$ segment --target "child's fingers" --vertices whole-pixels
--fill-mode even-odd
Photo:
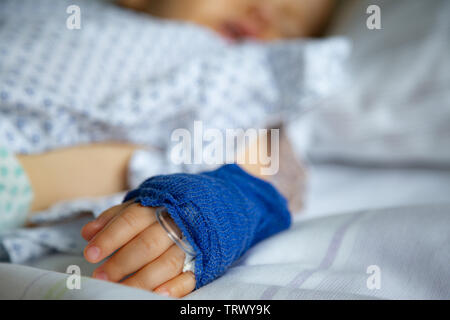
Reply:
[[[173,245],[157,259],[152,262],[133,275],[122,282],[123,284],[147,290],[152,290],[157,287],[175,277],[181,273],[183,268],[185,254],[177,245]]]
[[[155,293],[167,296],[178,298],[184,297],[186,295],[192,292],[195,288],[196,283],[195,276],[192,272],[188,271],[190,272],[185,272],[168,281],[154,290]]]
[[[119,281],[128,275],[137,271],[160,256],[163,253],[174,243],[168,236],[167,233],[157,221],[150,226],[138,235],[123,247],[112,255],[106,262],[95,271],[93,276],[100,279],[112,281],[114,282]]]
[[[101,214],[95,219],[84,225],[80,232],[82,236],[86,241],[90,241],[95,235],[97,233],[115,216],[125,207],[125,204],[121,204],[112,207],[108,209]]]
[[[142,231],[152,224],[156,219],[153,208],[145,207],[135,203],[127,207],[118,215],[113,218],[90,242],[86,247],[84,251],[84,255],[87,260],[92,263],[96,263],[102,260],[124,245]]]

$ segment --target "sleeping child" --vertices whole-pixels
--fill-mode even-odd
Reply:
[[[218,278],[253,245],[289,227],[291,219],[290,212],[299,209],[298,196],[303,177],[302,171],[283,132],[277,149],[280,154],[280,171],[273,176],[263,175],[261,169],[268,164],[248,161],[250,152],[258,152],[258,143],[251,143],[245,151],[244,163],[223,165],[213,170],[191,173],[155,174],[128,193],[123,202],[105,211],[82,228],[81,235],[88,243],[84,251],[85,259],[91,263],[103,262],[93,273],[94,278],[120,283],[174,297],[182,297]],[[0,202],[7,204],[10,219],[0,220],[0,229],[12,228],[24,223],[28,211],[34,212],[42,210],[58,202],[83,197],[104,196],[128,189],[127,172],[133,154],[144,147],[138,143],[109,142],[91,143],[104,140],[100,137],[85,144],[69,145],[44,152],[12,152],[6,148],[0,148]],[[248,41],[265,42],[276,40],[320,35],[329,17],[334,0],[121,0],[119,5],[160,18],[184,21],[209,28],[232,44]],[[80,112],[76,121],[89,121]],[[276,152],[274,146],[267,142],[266,149]],[[44,107],[51,108],[52,101],[44,101]],[[9,97],[6,92],[1,97],[6,103]],[[158,109],[152,115],[157,118],[162,109]],[[270,141],[266,136],[256,140]],[[106,54],[104,59],[113,59]],[[30,96],[35,92],[25,91]],[[6,107],[1,112],[8,112]]]

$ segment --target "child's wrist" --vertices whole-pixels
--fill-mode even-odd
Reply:
[[[289,227],[291,220],[286,201],[272,185],[246,172],[236,165],[226,165],[216,170],[199,174],[180,174],[156,176],[147,180],[137,189],[128,194],[125,201],[135,198],[141,205],[149,207],[165,207],[172,218],[194,249],[196,253],[195,274],[197,282],[197,288],[205,285],[219,276],[235,261],[254,244],[268,237]]]

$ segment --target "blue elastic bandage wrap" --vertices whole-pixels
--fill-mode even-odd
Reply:
[[[197,254],[195,264],[196,288],[204,286],[224,273],[230,265],[245,253],[251,246],[268,237],[289,227],[291,219],[286,200],[271,184],[248,174],[237,165],[232,164],[223,166],[216,170],[197,174],[178,174],[155,176],[145,181],[139,188],[128,193],[124,201],[133,199],[144,206],[156,207],[164,206]]]

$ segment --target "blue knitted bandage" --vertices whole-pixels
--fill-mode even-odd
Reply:
[[[289,227],[291,220],[286,201],[272,185],[248,174],[236,165],[225,165],[216,170],[199,174],[178,174],[155,176],[145,181],[139,188],[128,193],[124,201],[134,198],[144,206],[156,207],[161,206],[165,207],[197,254],[195,264],[196,288],[202,287],[224,273],[230,265],[245,253],[251,246],[268,237]]]

